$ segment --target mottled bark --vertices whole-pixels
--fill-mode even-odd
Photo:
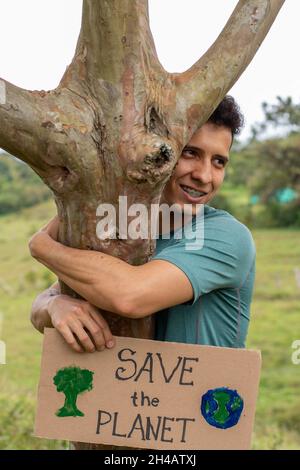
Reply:
[[[204,123],[249,63],[271,26],[285,0],[240,0],[236,8],[220,36],[206,54],[189,70],[181,74],[168,74],[159,63],[149,25],[148,0],[83,0],[82,26],[74,58],[56,89],[52,91],[25,91],[2,80],[1,87],[6,87],[6,102],[0,101],[0,146],[29,164],[53,191],[61,223],[59,238],[62,243],[76,248],[99,250],[121,258],[130,263],[139,264],[146,262],[155,249],[154,242],[150,240],[114,240],[100,241],[96,235],[96,208],[101,202],[117,205],[119,194],[128,196],[128,205],[138,202],[148,206],[158,202],[165,183],[170,176],[182,149],[196,129]],[[132,320],[122,319],[115,315],[106,314],[114,334],[128,336],[150,337],[152,333],[152,319]],[[67,286],[62,286],[64,292],[71,293]]]

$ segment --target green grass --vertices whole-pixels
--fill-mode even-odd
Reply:
[[[300,366],[292,364],[291,355],[294,350],[291,347],[293,341],[300,338],[299,316],[300,290],[296,284],[294,268],[300,266],[300,246],[299,241],[300,231],[290,230],[260,230],[254,232],[257,249],[257,270],[255,296],[252,311],[252,318],[249,334],[248,347],[262,350],[263,365],[256,417],[254,448],[259,449],[300,449]]]
[[[27,247],[30,236],[55,214],[55,210],[53,202],[48,202],[34,208],[24,210],[17,214],[0,217],[0,311],[4,318],[1,338],[5,341],[7,350],[6,365],[0,365],[0,449],[61,449],[66,448],[66,443],[39,439],[33,437],[33,427],[36,402],[36,395],[40,363],[42,336],[34,330],[29,320],[31,304],[35,296],[41,289],[45,289],[54,282],[55,277],[31,258]]]
[[[248,347],[261,349],[263,358],[263,365],[253,444],[254,449],[300,449],[300,366],[293,365],[291,361],[292,350],[291,345],[295,339],[300,339],[299,317],[300,289],[297,289],[293,269],[300,266],[300,231],[276,230],[261,230],[254,232],[257,248],[257,278],[248,343]],[[0,338],[6,342],[7,350],[7,365],[0,365],[0,449],[65,449],[67,444],[63,442],[43,440],[33,437],[33,426],[40,361],[42,336],[32,328],[29,318],[31,304],[37,293],[49,286],[56,278],[31,258],[27,246],[29,237],[55,214],[55,206],[51,201],[32,208],[24,210],[17,214],[0,217],[0,310],[5,318]]]

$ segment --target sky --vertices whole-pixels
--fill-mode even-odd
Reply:
[[[48,90],[56,87],[67,66],[72,60],[80,28],[82,0],[0,0],[0,42],[1,46],[0,63],[0,77],[26,89],[43,89]],[[246,139],[254,122],[262,120],[261,102],[274,102],[277,95],[293,97],[296,102],[300,99],[300,63],[297,52],[300,42],[300,29],[298,25],[300,16],[300,0],[286,0],[271,30],[250,65],[230,92],[239,103],[246,118],[246,127],[241,137]],[[149,0],[150,23],[160,61],[167,71],[180,73],[190,67],[210,46],[218,36],[237,3],[237,0]]]

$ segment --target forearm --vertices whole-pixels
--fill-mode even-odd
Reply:
[[[134,273],[134,267],[123,261],[114,257],[100,252],[81,250],[67,247],[53,240],[48,235],[44,235],[34,241],[30,248],[33,256],[40,262],[46,266],[71,288],[92,304],[104,310],[114,312],[122,315],[123,309],[119,308],[121,296],[122,304],[126,303],[126,297],[131,290],[131,286],[136,285],[136,277]]]
[[[37,296],[32,305],[31,314],[31,321],[33,325],[36,329],[42,333],[44,332],[44,328],[53,326],[52,323],[51,318],[48,311],[48,305],[53,297],[60,294],[60,288],[58,283],[56,283],[48,289]]]

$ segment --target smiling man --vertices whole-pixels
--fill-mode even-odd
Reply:
[[[187,146],[183,150],[181,157],[178,162],[175,171],[166,186],[163,195],[163,200],[171,206],[174,202],[180,205],[189,204],[193,206],[194,212],[196,208],[196,204],[207,204],[216,194],[224,179],[225,173],[225,168],[229,160],[229,152],[232,142],[232,137],[231,129],[224,126],[218,125],[212,121],[207,121],[194,135]]]
[[[222,184],[234,135],[239,132],[243,119],[233,98],[226,96],[208,121],[194,135],[184,150],[171,177],[164,190],[162,201],[170,206],[177,203],[182,208],[189,203],[193,215],[188,228],[197,229],[198,213],[198,204],[204,204],[204,234],[201,247],[189,251],[186,246],[191,240],[176,237],[175,229],[168,240],[161,236],[158,240],[155,256],[146,264],[139,266],[132,266],[121,260],[103,253],[73,249],[56,242],[57,230],[57,220],[52,221],[32,238],[29,244],[32,256],[51,270],[62,280],[86,300],[76,300],[60,294],[58,284],[39,295],[32,306],[32,322],[41,333],[45,326],[53,326],[59,331],[70,346],[78,352],[99,350],[113,346],[113,339],[107,324],[94,306],[131,318],[140,318],[156,313],[156,339],[160,340],[230,347],[244,347],[248,328],[255,270],[255,247],[249,230],[228,213],[208,206]]]

